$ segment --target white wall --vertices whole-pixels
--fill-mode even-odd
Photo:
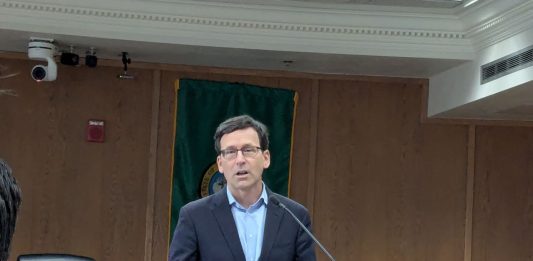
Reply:
[[[533,81],[533,66],[520,70],[484,84],[480,82],[480,66],[530,46],[533,46],[533,29],[530,29],[511,37],[478,52],[475,59],[471,61],[449,70],[430,77],[429,86],[428,109],[428,116],[446,116],[446,112],[464,105],[513,88],[520,85]],[[514,101],[508,101],[509,104]]]

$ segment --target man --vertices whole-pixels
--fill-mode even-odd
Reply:
[[[254,261],[315,260],[314,244],[312,240],[289,214],[283,209],[268,199],[272,196],[285,205],[310,229],[311,224],[308,212],[303,206],[294,201],[270,191],[262,181],[262,173],[270,164],[270,154],[267,128],[261,123],[246,115],[228,119],[219,125],[214,135],[218,169],[225,177],[227,184],[224,189],[208,197],[194,201],[182,207],[170,248],[169,261],[199,260],[234,261]]]
[[[10,245],[14,231],[16,222],[17,214],[21,199],[20,191],[18,187],[15,179],[12,175],[10,168],[4,160],[0,159],[0,261],[7,261],[9,255]]]

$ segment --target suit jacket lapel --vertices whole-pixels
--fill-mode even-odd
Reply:
[[[280,223],[285,212],[280,207],[273,204],[273,203],[269,202],[267,206],[266,218],[265,223],[265,229],[263,239],[263,243],[262,248],[261,255],[259,260],[263,261],[264,260],[268,260],[268,256],[271,250],[276,238],[279,231]],[[266,190],[269,196],[273,193],[269,190]]]
[[[224,189],[215,194],[214,202],[213,206],[212,211],[217,221],[219,228],[222,232],[225,240],[229,247],[232,253],[235,260],[245,260],[244,252],[243,251],[238,234],[237,228],[234,220],[226,193],[226,187]]]

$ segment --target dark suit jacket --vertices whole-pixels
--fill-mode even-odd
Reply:
[[[179,220],[174,233],[169,253],[169,261],[187,261],[191,260],[216,261],[246,261],[240,242],[236,225],[231,210],[225,188],[211,196],[197,200],[186,205],[180,209]],[[313,241],[289,214],[285,210],[269,201],[266,210],[265,228],[260,261],[316,260]],[[296,202],[280,195],[274,193],[267,189],[268,196],[273,194],[295,214],[306,227],[310,230],[311,223],[307,209]]]

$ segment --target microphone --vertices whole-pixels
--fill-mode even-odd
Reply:
[[[269,197],[269,201],[273,203],[274,205],[279,206],[288,212],[300,226],[313,240],[329,258],[330,260],[335,261],[333,257],[326,249],[306,227],[296,216],[293,212],[282,203],[279,200],[275,195],[270,195]]]

